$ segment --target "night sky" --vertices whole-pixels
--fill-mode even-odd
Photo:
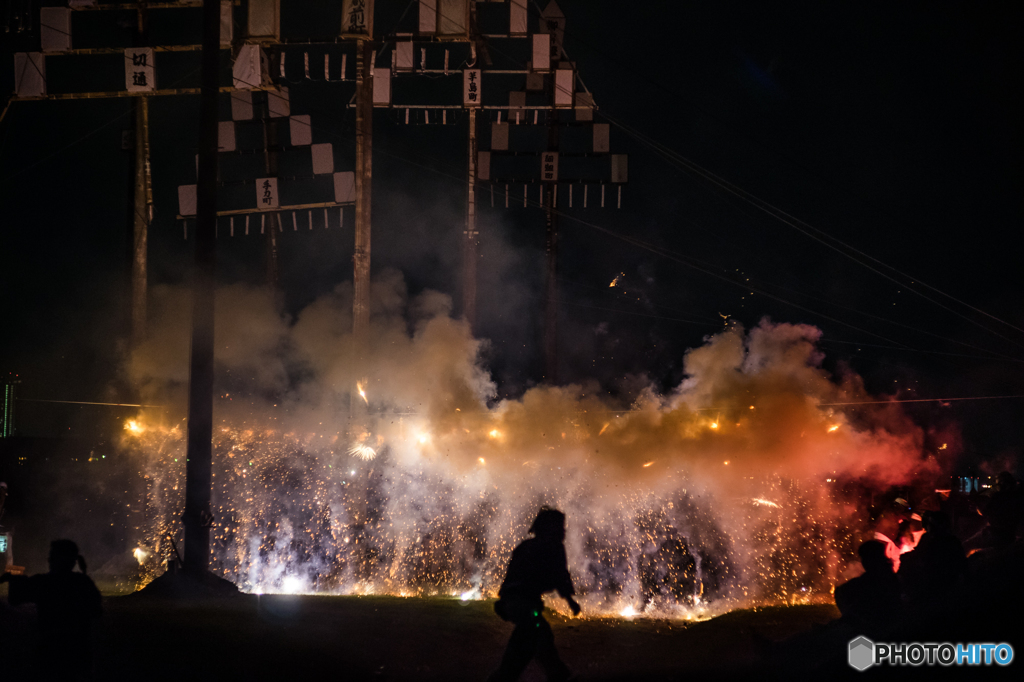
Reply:
[[[1024,394],[1024,316],[1016,234],[1021,224],[1022,125],[1020,10],[1010,3],[634,3],[564,0],[566,50],[598,104],[597,121],[612,122],[612,152],[630,154],[622,208],[560,208],[561,382],[599,381],[604,390],[626,396],[647,378],[666,389],[681,381],[683,353],[731,319],[750,327],[762,319],[820,326],[828,370],[849,366],[879,395],[913,399]],[[129,99],[13,103],[0,127],[0,173],[5,215],[0,232],[0,371],[18,373],[23,397],[74,400],[128,400],[120,373],[128,330],[130,152],[121,151],[122,131],[132,125]],[[458,297],[464,208],[465,114],[453,114],[450,126],[405,126],[399,111],[375,111],[373,270],[401,269],[412,293],[431,287]],[[504,396],[514,396],[542,379],[543,211],[522,207],[494,209],[482,191],[479,335],[491,341],[485,356]],[[151,100],[156,215],[150,233],[150,286],[186,283],[191,249],[177,220],[176,186],[193,182],[199,97],[164,97]],[[293,313],[351,276],[352,209],[341,229],[287,232],[282,237],[281,288],[286,310]],[[1021,399],[909,406],[920,423],[961,423],[968,464],[1022,452]],[[353,168],[351,85],[306,82],[291,72],[292,113],[312,115],[315,142],[333,142],[337,171]],[[218,241],[220,280],[258,284],[263,280],[262,245],[257,235]],[[119,57],[78,57],[50,70],[51,81],[105,90],[105,70],[122,80]],[[322,36],[332,13],[309,2],[287,2],[282,30]],[[687,169],[694,163],[800,221],[797,230]],[[376,31],[400,30],[416,17],[402,0],[379,2]],[[394,92],[456,103],[460,82],[453,77]],[[158,77],[198,86],[198,55],[180,56]],[[198,14],[186,12],[166,32],[198,39]],[[28,48],[5,37],[3,91],[13,90],[9,53]],[[101,38],[125,46],[130,30],[115,23]],[[494,59],[524,58],[498,42]],[[302,50],[288,51],[294,70]]]

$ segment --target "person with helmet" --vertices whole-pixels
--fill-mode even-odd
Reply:
[[[555,591],[567,601],[574,616],[582,610],[574,598],[575,592],[569,572],[564,544],[565,534],[565,515],[557,509],[542,507],[528,531],[535,536],[522,542],[514,549],[495,607],[496,613],[504,620],[512,622],[515,626],[499,667],[488,679],[492,682],[510,682],[518,679],[530,661],[536,657],[551,681],[564,681],[572,678],[570,670],[560,658],[555,647],[553,633],[543,614],[542,594]]]

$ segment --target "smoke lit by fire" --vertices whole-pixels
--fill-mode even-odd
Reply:
[[[409,301],[400,278],[391,272],[375,285],[371,339],[361,354],[351,338],[350,288],[314,302],[293,319],[281,313],[268,293],[231,286],[218,292],[218,384],[233,397],[216,404],[214,444],[214,568],[248,592],[436,594],[473,598],[495,594],[512,548],[523,539],[539,505],[556,505],[568,514],[567,553],[587,613],[634,614],[647,608],[686,616],[739,603],[828,596],[853,547],[857,511],[829,480],[861,480],[878,486],[907,481],[939,468],[933,457],[922,458],[922,433],[893,405],[837,409],[823,404],[868,400],[858,376],[826,374],[815,327],[764,322],[747,332],[734,324],[687,353],[683,383],[666,393],[649,388],[624,405],[580,386],[536,386],[515,399],[495,400],[495,385],[480,361],[482,342],[450,314],[449,299],[431,291]],[[125,425],[125,447],[133,452],[146,483],[145,513],[139,520],[136,558],[156,572],[179,540],[185,466],[183,413],[149,411]],[[189,340],[177,321],[187,300],[163,289],[154,332],[132,360],[131,371],[164,404],[182,404]]]

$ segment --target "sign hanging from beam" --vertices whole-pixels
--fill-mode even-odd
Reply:
[[[154,53],[152,48],[127,48],[125,52],[125,67],[126,89],[130,92],[149,92],[155,90],[155,69],[153,57]]]
[[[481,105],[481,97],[482,93],[481,86],[481,69],[466,69],[464,72],[464,106],[473,107],[477,107]]]
[[[342,0],[342,21],[341,34],[346,35],[359,35],[372,36],[373,10],[373,0]]]
[[[256,181],[257,206],[261,209],[276,208],[279,206],[278,184],[278,178],[261,178]]]
[[[547,151],[541,155],[542,166],[541,169],[541,179],[545,182],[554,182],[558,180],[558,152]]]

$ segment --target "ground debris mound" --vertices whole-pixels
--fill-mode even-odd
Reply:
[[[243,593],[231,582],[208,571],[197,573],[182,571],[167,571],[140,590],[128,596],[133,599],[170,599],[186,601],[216,598],[242,597]]]

